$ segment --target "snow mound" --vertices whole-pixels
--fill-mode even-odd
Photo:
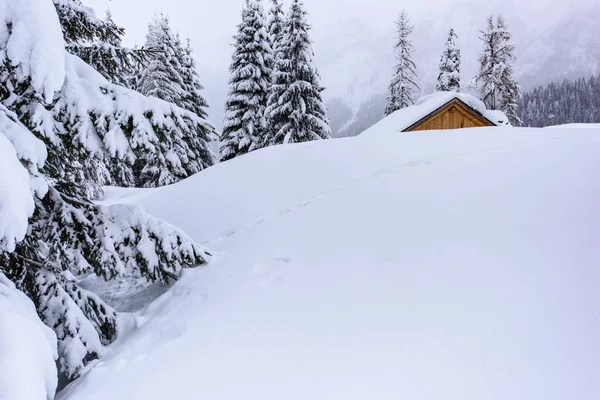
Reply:
[[[57,358],[56,347],[56,337],[53,331],[43,324],[37,314],[34,304],[21,292],[0,271],[0,400],[53,400],[57,384],[57,372],[54,360]]]
[[[421,97],[414,105],[397,111],[393,113],[362,133],[363,135],[367,134],[387,132],[401,132],[454,99],[459,99],[470,107],[498,126],[509,126],[508,118],[502,111],[494,110],[487,110],[483,102],[472,96],[464,93],[450,92],[438,92],[433,94]]]
[[[134,317],[136,329],[128,339],[119,343],[89,372],[59,395],[62,400],[263,399],[543,400],[600,399],[600,342],[597,335],[600,330],[600,253],[597,246],[600,235],[600,129],[534,129],[498,127],[397,134],[392,131],[352,138],[271,147],[216,165],[177,184],[147,193],[124,193],[153,214],[183,229],[216,252],[207,268],[188,270],[166,294]]]

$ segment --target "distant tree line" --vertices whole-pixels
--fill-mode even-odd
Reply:
[[[580,78],[576,80],[565,80],[561,83],[554,82],[545,86],[541,86],[523,95],[519,102],[518,110],[524,126],[533,127],[540,127],[573,123],[600,123],[600,74],[589,78]]]

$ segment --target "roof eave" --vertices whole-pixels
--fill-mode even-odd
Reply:
[[[436,109],[420,119],[400,132],[406,132],[410,131],[414,128],[427,120],[439,112],[453,102],[457,102],[458,103],[468,110],[470,110],[472,113],[480,118],[491,126],[499,126],[497,124],[487,118],[477,110],[467,104],[457,97],[453,97],[453,98],[446,102]]]

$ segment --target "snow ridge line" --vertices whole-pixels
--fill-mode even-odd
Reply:
[[[537,146],[546,144],[550,140],[591,134],[591,132],[583,132],[566,135],[550,135],[543,140],[539,140],[530,142],[515,142],[504,146],[490,147],[490,148],[423,158],[400,164],[379,169],[361,177],[340,185],[328,190],[315,194],[298,203],[294,206],[285,208],[270,214],[262,216],[238,229],[234,228],[227,230],[227,233],[215,239],[206,240],[202,244],[208,246],[212,244],[219,243],[238,235],[273,218],[285,215],[308,206],[316,202],[324,200],[331,195],[342,191],[352,187],[363,185],[377,178],[401,169],[416,167],[422,165],[427,165],[435,161],[450,159],[467,155],[497,151],[512,148],[517,148],[527,146]]]

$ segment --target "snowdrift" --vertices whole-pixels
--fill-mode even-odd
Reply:
[[[464,130],[403,133],[392,132],[264,149],[208,169],[184,181],[159,190],[109,191],[118,199],[134,201],[153,214],[183,228],[191,236],[216,251],[209,267],[187,271],[172,289],[135,317],[137,329],[119,344],[86,375],[59,395],[60,400],[193,399],[383,399],[590,400],[600,398],[600,313],[600,253],[598,242],[600,235],[600,129],[559,128],[551,129],[477,128]]]

